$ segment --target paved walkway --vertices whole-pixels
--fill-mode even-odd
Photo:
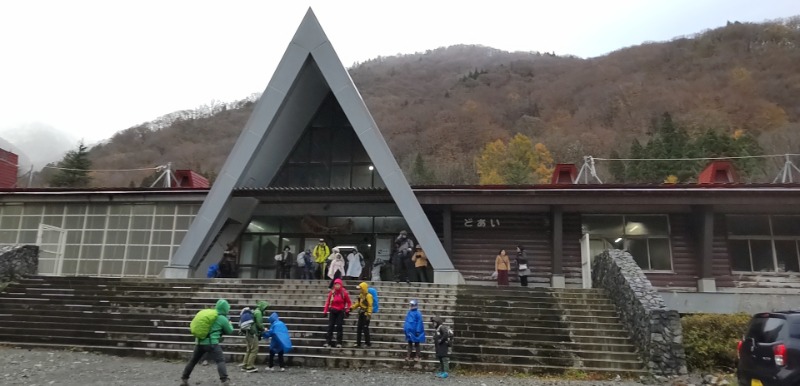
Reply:
[[[12,348],[0,346],[0,384],[7,386],[15,385],[32,386],[79,386],[90,385],[103,386],[116,385],[149,386],[177,385],[185,362],[140,358],[126,358],[83,352]],[[228,370],[234,385],[326,386],[331,385],[386,386],[401,385],[425,386],[442,385],[509,386],[525,385],[578,386],[605,385],[625,386],[640,385],[634,382],[590,382],[545,380],[527,377],[457,376],[445,380],[434,378],[432,374],[400,371],[334,370],[299,368],[288,368],[286,372],[265,372],[261,366],[259,373],[249,374],[243,373],[229,363]],[[190,381],[192,385],[212,386],[220,384],[214,364],[207,366],[197,366]]]

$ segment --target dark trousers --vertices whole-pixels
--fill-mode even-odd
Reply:
[[[405,264],[404,260],[407,259],[403,256],[399,254],[393,257],[393,265],[395,280],[399,282],[400,281],[407,281],[408,279],[407,272],[405,272]]]
[[[333,337],[334,327],[336,332],[336,342],[341,345],[343,338],[343,324],[344,320],[345,312],[344,310],[329,310],[329,323],[327,332],[326,337],[326,342],[330,345],[334,344],[332,340]]]
[[[286,263],[280,262],[279,262],[276,269],[276,279],[291,279],[291,265]]]
[[[417,277],[419,282],[423,282],[427,283],[428,282],[427,275],[427,267],[416,267]]]
[[[278,359],[278,365],[282,368],[286,367],[285,366],[284,359],[284,353],[281,349],[281,351],[277,351],[270,349],[268,361],[268,367],[271,368],[274,366],[274,358],[277,353]]]
[[[312,273],[313,268],[308,264],[306,264],[306,265],[302,267],[298,267],[298,270],[300,270],[300,279],[305,280],[309,280],[313,278],[313,271]]]
[[[196,345],[191,359],[184,369],[182,376],[182,379],[186,379],[188,380],[194,368],[204,355],[207,353],[211,356],[216,363],[219,376],[221,381],[225,381],[228,380],[228,376],[223,352],[219,345]]]
[[[526,287],[528,286],[528,276],[526,275],[521,275],[520,277],[519,275],[520,281],[521,286]]]
[[[419,342],[411,343],[413,342],[408,342],[408,358],[414,358],[416,355],[416,358],[421,358],[420,349],[420,344]],[[412,347],[416,350],[412,353]],[[412,354],[416,354],[415,356]]]
[[[358,316],[357,329],[357,335],[356,344],[359,345],[361,344],[362,331],[363,332],[365,340],[366,345],[369,346],[371,345],[369,325],[370,323],[370,318],[367,317],[365,313],[361,312]]]
[[[408,258],[404,258],[404,261],[406,273],[405,272],[406,277],[406,281],[416,281],[415,276],[416,270],[414,261],[412,261],[410,257]]]
[[[340,271],[337,270],[334,275],[334,277],[330,280],[328,288],[331,289],[333,288],[335,280],[337,279],[341,279],[341,275]]]

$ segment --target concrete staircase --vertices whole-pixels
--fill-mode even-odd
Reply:
[[[593,290],[511,289],[477,286],[448,286],[429,284],[376,283],[380,296],[380,312],[374,316],[371,324],[372,348],[354,349],[356,317],[345,320],[345,349],[322,348],[327,321],[322,314],[328,281],[234,280],[182,280],[58,277],[32,277],[10,285],[0,295],[0,344],[28,347],[50,347],[73,348],[127,355],[185,358],[195,345],[187,326],[198,309],[212,307],[218,298],[226,298],[231,304],[231,322],[237,322],[239,309],[263,299],[271,303],[268,312],[278,312],[289,328],[295,349],[287,358],[289,365],[340,367],[398,368],[403,367],[430,370],[437,365],[431,342],[423,345],[423,362],[416,364],[404,362],[405,346],[402,328],[409,298],[419,299],[426,322],[433,315],[443,316],[456,332],[453,363],[460,368],[493,371],[503,370],[540,373],[559,373],[571,369],[618,374],[643,374],[643,366],[618,320],[613,307],[601,293]],[[228,361],[240,361],[245,347],[244,338],[236,335],[226,337],[223,346]],[[347,287],[354,297],[356,282],[348,282]]]

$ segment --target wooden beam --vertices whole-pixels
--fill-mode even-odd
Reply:
[[[701,278],[713,278],[713,250],[714,228],[714,216],[713,207],[709,206],[703,206],[701,210],[702,220],[702,238],[700,256],[701,254]]]
[[[563,275],[563,208],[557,205],[552,207],[551,213],[552,213],[552,275]]]
[[[443,207],[443,239],[444,244],[443,246],[447,255],[451,257],[452,262],[452,247],[453,243],[452,228],[452,211],[451,206],[447,205]]]

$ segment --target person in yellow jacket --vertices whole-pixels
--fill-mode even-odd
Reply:
[[[325,278],[326,268],[325,266],[327,259],[331,252],[330,248],[326,244],[324,239],[320,238],[318,245],[315,246],[312,252],[315,268],[314,266],[315,274],[317,279],[321,280]]]
[[[373,309],[373,296],[368,291],[369,288],[367,282],[363,282],[358,285],[358,289],[360,290],[358,300],[351,306],[351,311],[358,309],[357,336],[356,347],[361,348],[362,331],[365,338],[365,343],[367,347],[371,347],[369,327]]]
[[[417,273],[417,278],[419,282],[428,282],[427,275],[428,260],[426,255],[419,244],[418,246],[417,244],[414,255],[412,257],[412,261],[414,262]]]

